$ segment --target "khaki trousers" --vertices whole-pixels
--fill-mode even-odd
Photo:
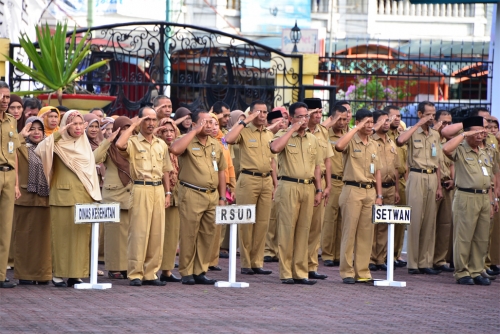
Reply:
[[[272,177],[261,177],[249,175],[241,173],[237,182],[236,189],[236,196],[238,203],[242,205],[249,204],[256,204],[256,220],[255,224],[238,224],[238,230],[241,268],[263,268],[263,263],[266,235],[268,231],[272,202],[272,198],[273,186]]]
[[[404,243],[404,238],[407,225],[401,224],[397,224],[395,225],[394,248],[394,259],[397,260],[401,255]],[[398,205],[407,205],[405,192],[406,188],[406,182],[404,182],[402,178],[399,181],[399,190],[400,200]]]
[[[426,174],[414,172],[410,172],[407,182],[406,192],[407,204],[412,207],[411,218],[411,222],[408,228],[408,269],[428,268],[432,268],[434,257],[434,249],[436,230],[436,199],[435,199],[438,182],[436,173],[432,174]]]
[[[447,257],[450,243],[451,231],[452,233],[453,219],[452,206],[454,190],[446,190],[443,186],[443,198],[437,202],[436,231],[435,238],[434,257],[433,264],[436,266],[441,266],[447,264]]]
[[[52,247],[52,259],[53,277],[83,278],[89,276],[90,258],[90,246],[91,224],[74,224],[74,206],[65,207],[61,206],[50,206],[51,233]]]
[[[278,257],[278,249],[277,228],[277,214],[276,210],[277,204],[275,204],[279,201],[278,196],[278,192],[276,191],[274,200],[271,204],[271,209],[268,230],[266,234],[265,247],[264,256]]]
[[[0,171],[0,281],[4,281],[6,277],[6,268],[7,268],[10,245],[12,237],[12,229],[15,198],[15,185],[16,171],[12,170],[7,172]]]
[[[115,272],[116,271],[126,271],[128,267],[128,258],[127,251],[129,223],[129,214],[128,210],[120,209],[120,223],[108,223],[99,225],[104,232],[104,258],[106,270]]]
[[[280,279],[303,279],[308,278],[308,245],[309,231],[314,204],[315,189],[313,184],[303,184],[286,181],[279,181],[277,190],[280,200],[276,202],[277,208],[278,241],[279,263]]]
[[[318,251],[320,247],[321,235],[322,230],[325,211],[324,201],[323,199],[317,207],[313,207],[313,213],[311,221],[311,226],[309,231],[308,248],[308,272],[317,271],[318,267]],[[322,189],[325,189],[326,182],[323,176],[321,180]]]
[[[177,247],[179,243],[179,235],[180,225],[179,208],[176,206],[171,206],[165,209],[165,224],[164,237],[163,252],[162,261],[160,269],[163,270],[173,270],[175,267],[175,262],[177,250]]]
[[[376,195],[375,188],[367,189],[350,186],[344,186],[341,194],[339,200],[340,207],[343,219],[340,264],[339,271],[342,279],[347,277],[372,279],[368,268],[371,254],[373,240],[372,207],[375,201]]]
[[[371,254],[370,263],[381,265],[385,263],[387,255],[388,231],[388,224],[374,224],[374,228],[372,250]],[[383,202],[384,205],[394,205],[395,201],[395,186],[388,188],[382,188]]]
[[[165,201],[164,188],[160,186],[133,185],[131,193],[129,211],[128,250],[128,276],[129,280],[137,279],[144,280],[153,280],[157,279],[156,273],[159,269],[162,261],[162,254],[164,238],[165,218]]]
[[[344,185],[342,180],[331,179],[332,187],[327,205],[325,209],[324,220],[322,231],[321,240],[322,260],[340,261],[340,249],[342,233],[342,217],[339,204],[339,198]]]
[[[197,275],[207,272],[210,259],[210,252],[213,242],[216,230],[215,219],[215,208],[218,203],[219,195],[217,191],[208,194],[179,185],[179,213],[182,223],[180,226],[180,243],[179,266],[179,272],[182,276]]]
[[[471,194],[456,190],[454,195],[453,208],[453,241],[454,239],[453,257],[455,269],[454,276],[456,280],[468,276],[473,278],[479,276],[484,268],[484,263],[488,250],[488,245],[490,221],[490,210],[491,208],[488,194]]]

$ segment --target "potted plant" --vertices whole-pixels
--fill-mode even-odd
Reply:
[[[67,37],[67,22],[57,23],[55,31],[52,35],[48,24],[37,29],[38,49],[24,32],[20,37],[20,44],[33,64],[33,68],[11,58],[5,57],[19,70],[45,86],[46,90],[15,92],[19,95],[35,94],[45,104],[50,104],[50,99],[54,96],[59,100],[59,104],[74,109],[87,110],[93,107],[103,107],[114,101],[117,97],[92,95],[79,86],[77,82],[78,78],[106,64],[108,60],[99,61],[78,72],[79,67],[90,51],[90,43],[85,44],[91,31],[89,29],[77,44],[76,28],[70,38]]]

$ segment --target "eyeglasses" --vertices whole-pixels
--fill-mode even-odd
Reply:
[[[294,116],[294,118],[299,119],[305,119],[310,118],[310,115],[297,115],[299,116]]]

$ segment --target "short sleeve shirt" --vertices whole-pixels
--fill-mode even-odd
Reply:
[[[318,139],[307,131],[304,136],[300,136],[296,131],[289,140],[283,150],[278,153],[278,176],[286,176],[301,179],[309,179],[314,177],[314,171],[316,166],[320,166],[323,159],[322,155],[319,149]],[[274,139],[278,138],[285,134],[286,130],[281,130],[274,135]]]
[[[378,157],[380,161],[381,169],[381,178],[383,183],[393,182],[397,181],[395,173],[399,166],[399,160],[397,152],[397,148],[394,142],[389,137],[386,133],[386,137],[385,141],[376,133],[372,135],[372,139],[374,140],[377,147],[378,153]]]
[[[486,189],[490,187],[491,177],[493,170],[491,159],[485,149],[478,148],[478,152],[475,152],[465,140],[451,153],[451,158],[454,162],[455,170],[455,183],[457,187],[477,189]]]
[[[344,170],[343,181],[351,181],[363,183],[371,183],[375,182],[375,171],[381,169],[377,146],[374,140],[369,137],[367,145],[363,142],[357,133],[356,133],[343,152]]]
[[[217,189],[219,182],[218,172],[228,168],[225,158],[223,154],[222,147],[217,140],[207,136],[206,144],[202,144],[196,135],[188,145],[185,151],[180,155],[178,160],[179,164],[179,180],[203,188]]]
[[[240,169],[261,173],[268,173],[271,169],[271,160],[274,156],[270,149],[270,142],[273,137],[273,133],[264,127],[261,131],[252,123],[251,123],[241,130],[241,131],[234,144],[239,144]]]
[[[145,137],[140,133],[137,135],[131,136],[129,139],[126,151],[126,155],[128,155],[131,176],[133,180],[158,181],[162,180],[164,173],[171,171],[173,169],[170,158],[167,144],[162,140],[154,136],[151,143],[147,141]]]
[[[306,132],[312,133],[318,140],[319,149],[323,157],[323,159],[320,166],[322,175],[326,172],[326,167],[324,163],[324,159],[330,158],[334,156],[333,150],[331,146],[328,142],[329,140],[328,131],[325,127],[321,125],[317,125],[313,133],[307,127]]]
[[[341,155],[339,151],[339,154],[335,154],[330,158],[331,162],[331,174],[336,175],[342,177],[343,173],[343,167],[344,169],[342,158],[342,153]],[[336,135],[332,128],[331,127],[328,131],[329,138],[328,138],[330,146],[334,149],[337,142],[346,132],[343,129],[341,135]]]
[[[0,119],[0,165],[8,165],[14,168],[15,167],[16,151],[20,147],[19,136],[17,132],[17,122],[15,118],[11,115],[5,112],[3,114],[3,119]]]
[[[442,159],[441,138],[438,132],[430,128],[427,136],[420,126],[413,134],[408,142],[408,164],[410,168],[426,169],[433,168],[439,168],[439,161]]]

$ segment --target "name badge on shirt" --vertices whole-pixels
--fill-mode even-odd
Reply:
[[[217,161],[213,160],[213,163],[214,169],[217,173],[218,172],[218,168]]]
[[[483,175],[485,176],[489,176],[488,172],[486,168],[487,167],[482,166],[481,169],[482,167]]]
[[[14,143],[11,141],[9,141],[8,144],[8,153],[12,154],[13,152],[14,154]]]
[[[371,163],[370,166],[370,173],[373,174],[375,173],[375,170],[374,163]]]

